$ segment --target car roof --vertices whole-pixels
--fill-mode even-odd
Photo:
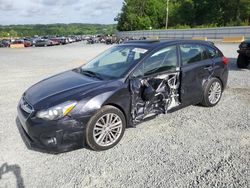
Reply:
[[[250,43],[250,39],[246,40],[241,43]]]
[[[133,40],[127,41],[122,44],[127,45],[131,45],[143,47],[148,48],[156,48],[156,47],[164,45],[164,46],[169,44],[169,45],[173,44],[182,43],[196,43],[210,45],[214,45],[213,42],[208,41],[196,40],[177,39],[174,40],[172,39],[168,40]]]

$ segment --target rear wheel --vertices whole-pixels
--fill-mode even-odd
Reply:
[[[222,95],[222,84],[220,80],[216,78],[212,78],[212,79],[208,81],[207,85],[206,85],[204,90],[203,97],[202,105],[207,107],[211,107],[216,105],[220,100]]]
[[[86,141],[89,147],[93,149],[94,150],[106,150],[111,148],[115,146],[121,139],[124,133],[126,125],[125,117],[121,111],[115,107],[107,105],[103,107],[99,110],[92,116],[87,125],[86,130]]]
[[[239,54],[237,60],[237,67],[240,68],[247,68],[247,67],[249,64],[248,60],[250,59],[246,58],[248,57],[242,54]]]

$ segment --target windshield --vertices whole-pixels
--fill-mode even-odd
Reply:
[[[96,74],[97,75],[107,78],[121,78],[123,74],[127,72],[131,66],[132,65],[140,60],[148,50],[147,49],[139,48],[132,46],[116,46],[110,49],[109,49],[100,55],[98,56],[88,63],[82,66],[81,69],[82,72],[91,72]]]

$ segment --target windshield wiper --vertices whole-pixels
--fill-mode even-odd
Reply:
[[[81,70],[81,73],[88,76],[97,78],[101,80],[103,79],[100,74],[97,73],[89,70]]]

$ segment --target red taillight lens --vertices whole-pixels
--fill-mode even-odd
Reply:
[[[223,56],[223,62],[226,66],[229,62],[229,59],[227,57]]]

